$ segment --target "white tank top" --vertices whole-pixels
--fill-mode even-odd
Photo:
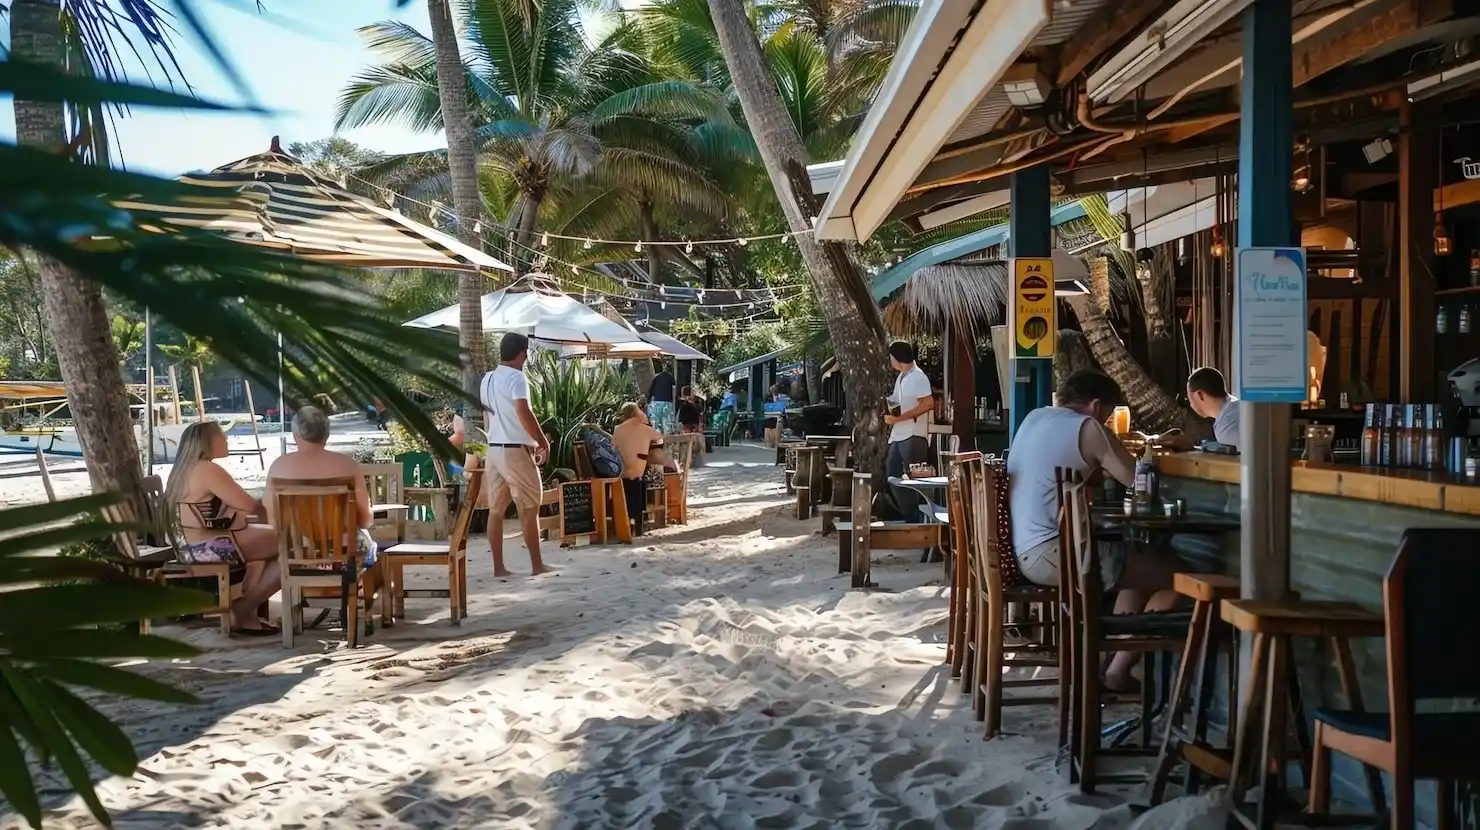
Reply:
[[[1064,407],[1045,407],[1030,412],[1014,436],[1008,457],[1009,499],[1014,549],[1019,554],[1058,536],[1058,497],[1056,485],[1056,468],[1068,468],[1085,475],[1092,466],[1080,455],[1078,437],[1083,424],[1089,417]]]

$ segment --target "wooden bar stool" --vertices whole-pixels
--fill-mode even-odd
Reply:
[[[1310,746],[1304,711],[1299,707],[1298,692],[1292,702],[1278,692],[1282,689],[1293,690],[1298,684],[1289,664],[1291,639],[1298,636],[1321,638],[1329,641],[1343,689],[1352,712],[1364,711],[1349,642],[1352,637],[1384,637],[1384,618],[1352,603],[1296,600],[1270,601],[1231,599],[1221,602],[1222,619],[1252,638],[1249,674],[1239,711],[1230,781],[1234,815],[1243,825],[1262,830],[1273,827],[1285,799],[1285,769],[1288,708],[1294,708],[1295,728],[1303,750]],[[1378,770],[1369,766],[1365,772],[1373,804],[1386,804]],[[1243,798],[1252,785],[1262,787],[1253,819],[1243,814]],[[1307,783],[1311,779],[1308,753],[1301,757]]]
[[[1221,620],[1217,607],[1221,601],[1238,598],[1241,583],[1237,577],[1211,574],[1176,573],[1173,589],[1194,602],[1188,634],[1167,711],[1166,731],[1152,784],[1150,804],[1154,806],[1162,801],[1175,764],[1180,760],[1186,764],[1183,795],[1195,793],[1199,772],[1224,780],[1228,779],[1231,760],[1229,749],[1213,747],[1207,743],[1209,712],[1213,698],[1217,659],[1220,652],[1228,655],[1230,689],[1236,688],[1237,653],[1232,632]],[[1181,717],[1191,691],[1191,727],[1184,727]],[[1230,717],[1229,735],[1235,731]],[[1229,701],[1237,697],[1231,693]]]

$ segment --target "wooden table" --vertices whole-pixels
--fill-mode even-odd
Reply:
[[[891,476],[886,481],[891,485],[913,490],[926,502],[920,506],[920,512],[925,518],[926,524],[948,524],[948,514],[944,507],[936,504],[932,496],[935,492],[944,491],[949,485],[949,479],[945,476],[935,476],[914,478],[908,477]],[[921,562],[943,561],[943,556],[938,549],[926,549],[922,555]]]

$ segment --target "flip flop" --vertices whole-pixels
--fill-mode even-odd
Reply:
[[[1126,686],[1118,688],[1111,686],[1105,677],[1101,677],[1101,686],[1107,694],[1127,696],[1132,695],[1138,695],[1142,692],[1142,687],[1139,681],[1134,678],[1130,679]]]
[[[276,636],[281,633],[279,629],[271,628],[232,628],[232,636],[261,637]]]

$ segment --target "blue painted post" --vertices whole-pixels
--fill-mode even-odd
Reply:
[[[1052,252],[1050,180],[1048,166],[1039,166],[1013,173],[1010,184],[1011,206],[1009,241],[1012,257],[1049,257]],[[1009,361],[1013,384],[1010,396],[1009,429],[1009,444],[1026,415],[1033,409],[1051,405],[1053,390],[1052,359]]]
[[[1291,0],[1256,0],[1244,14],[1239,163],[1238,243],[1240,247],[1298,245],[1292,221],[1291,190],[1293,135],[1291,26]],[[1241,499],[1241,592],[1243,597],[1264,600],[1281,600],[1289,589],[1290,481],[1290,414],[1289,405],[1242,402]]]

